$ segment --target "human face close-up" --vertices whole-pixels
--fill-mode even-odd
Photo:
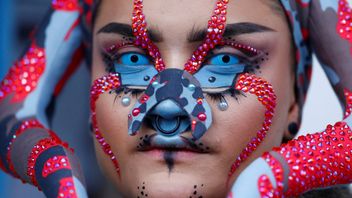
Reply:
[[[102,170],[114,183],[121,194],[127,197],[224,197],[240,172],[252,161],[275,146],[279,146],[287,132],[287,125],[297,119],[294,85],[293,59],[291,35],[287,20],[276,0],[237,0],[228,2],[226,28],[223,37],[224,42],[208,52],[199,70],[192,75],[199,81],[212,81],[223,82],[221,77],[211,79],[200,74],[204,65],[235,66],[245,65],[243,70],[233,77],[233,85],[226,87],[208,87],[200,86],[205,97],[203,102],[210,105],[211,115],[207,113],[207,118],[212,118],[211,125],[197,138],[192,137],[192,127],[187,125],[189,117],[182,114],[186,127],[176,136],[188,142],[176,147],[172,135],[166,135],[157,130],[169,125],[173,126],[175,122],[169,119],[159,121],[160,126],[154,123],[155,117],[147,115],[137,133],[129,134],[129,115],[147,87],[125,85],[122,73],[122,86],[116,90],[102,94],[96,102],[97,127],[115,155],[119,166],[118,174],[108,155],[105,154],[99,143],[95,142],[96,154]],[[152,0],[143,2],[143,12],[146,17],[147,27],[149,37],[159,50],[167,71],[172,68],[182,70],[185,64],[205,38],[208,22],[216,5],[216,0],[207,1],[201,0],[188,1],[172,0]],[[95,20],[93,35],[92,81],[110,73],[120,73],[119,66],[130,65],[137,67],[141,65],[154,65],[153,57],[144,49],[133,42],[132,23],[133,2],[126,0],[103,0],[99,6]],[[234,89],[241,74],[246,74],[270,85],[275,96],[273,115],[270,122],[266,118],[267,107],[260,101],[260,97],[253,92]],[[248,152],[248,158],[239,160],[239,166],[234,165],[252,140],[262,128],[265,120],[269,127],[264,138],[253,152]],[[132,76],[136,79],[146,79],[143,74],[138,72]],[[159,103],[147,110],[155,113]],[[159,111],[171,112],[167,105]],[[162,139],[162,144],[155,143]]]

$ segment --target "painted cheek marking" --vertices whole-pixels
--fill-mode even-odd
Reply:
[[[133,7],[132,26],[132,30],[135,37],[134,45],[139,46],[148,51],[149,55],[154,59],[154,63],[156,70],[160,72],[161,71],[165,69],[165,65],[160,53],[160,52],[156,45],[152,42],[147,33],[147,28],[146,30],[147,24],[145,19],[145,15],[143,13],[143,0],[134,0],[133,3]]]
[[[96,116],[96,102],[101,94],[102,94],[111,90],[119,88],[121,85],[119,76],[116,72],[116,75],[111,73],[107,75],[95,80],[91,88],[90,104],[91,112],[91,117],[93,130],[96,138],[103,150],[106,155],[108,155],[114,166],[119,176],[120,174],[120,169],[115,154],[112,152],[111,147],[106,141],[103,136],[99,129]]]
[[[253,94],[257,96],[257,98],[266,109],[265,114],[265,118],[261,129],[257,132],[256,137],[252,138],[250,142],[248,143],[246,147],[241,153],[232,166],[229,175],[229,177],[234,173],[239,166],[252,152],[256,150],[259,145],[263,140],[265,138],[268,131],[272,123],[272,118],[274,114],[274,110],[276,106],[276,96],[273,89],[271,84],[264,80],[251,74],[246,73],[240,75],[234,89],[248,93]]]
[[[227,5],[229,1],[230,0],[218,0],[216,4],[216,8],[214,9],[213,14],[211,18],[208,22],[207,34],[205,40],[193,53],[191,57],[187,62],[184,67],[184,70],[188,71],[189,73],[194,74],[200,67],[205,59],[205,58],[210,50],[214,49],[217,45],[221,45],[224,43],[223,38],[223,33],[225,29],[226,21]]]
[[[14,97],[12,98],[12,102],[19,102],[23,101],[25,97],[35,89],[39,80],[45,69],[45,52],[43,48],[40,48],[34,44],[32,44],[28,51],[23,58],[19,61],[15,63],[15,65],[10,68],[9,72],[1,83],[0,86],[0,101],[8,95],[14,91]]]

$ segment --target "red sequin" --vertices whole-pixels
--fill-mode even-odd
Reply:
[[[67,11],[76,11],[80,10],[80,8],[78,0],[53,0],[51,6],[52,4],[52,8],[56,10]]]
[[[119,167],[118,162],[114,153],[112,152],[111,147],[106,141],[103,136],[99,129],[96,116],[96,102],[101,94],[111,90],[119,88],[121,84],[120,85],[120,80],[118,74],[110,74],[102,77],[94,81],[94,82],[91,89],[91,94],[90,105],[92,117],[91,117],[93,129],[97,140],[101,146],[103,150],[109,157],[113,163],[118,174],[120,174],[120,170]]]
[[[274,114],[274,110],[276,106],[276,96],[273,89],[272,85],[266,81],[256,76],[251,74],[246,73],[240,75],[234,89],[248,93],[253,94],[257,96],[257,98],[266,109],[265,114],[265,118],[261,129],[257,133],[256,137],[253,137],[246,147],[241,153],[238,157],[235,162],[232,166],[230,171],[229,176],[231,176],[243,161],[248,158],[251,153],[256,150],[259,145],[263,140],[266,136],[267,133],[270,128],[272,122],[272,118]]]
[[[71,164],[70,166],[69,160],[67,156],[55,156],[49,159],[45,162],[44,167],[42,171],[42,175],[44,178],[53,173],[59,170],[64,169],[71,169]]]
[[[38,83],[39,79],[43,73],[45,68],[45,53],[44,49],[38,47],[33,43],[27,52],[20,61],[16,62],[15,65],[10,68],[9,72],[1,83],[0,86],[0,101],[11,93],[14,93],[14,97],[12,98],[12,102],[18,102],[22,101],[25,97],[35,89]]]
[[[73,178],[72,177],[68,177],[60,180],[60,185],[58,194],[57,198],[78,198],[78,197],[75,190]]]

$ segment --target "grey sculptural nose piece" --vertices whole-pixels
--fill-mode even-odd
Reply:
[[[166,69],[155,76],[148,86],[146,90],[139,99],[129,115],[128,124],[129,135],[135,135],[141,127],[145,118],[150,118],[147,120],[152,120],[152,125],[161,135],[168,136],[176,135],[183,132],[189,128],[192,132],[193,139],[196,140],[203,136],[210,126],[212,122],[212,116],[210,107],[205,98],[199,82],[196,78],[186,71],[172,68],[173,69]]]
[[[161,102],[154,107],[147,115],[151,121],[151,123],[155,130],[160,134],[166,136],[172,136],[177,135],[183,132],[189,128],[190,124],[190,119],[187,112],[181,108],[177,103],[170,99],[168,99]]]

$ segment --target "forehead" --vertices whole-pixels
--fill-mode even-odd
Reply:
[[[216,0],[145,0],[143,4],[144,6],[144,12],[149,27],[156,28],[161,31],[166,31],[180,33],[180,30],[188,30],[194,28],[205,28],[215,6]],[[250,22],[261,24],[269,27],[273,29],[280,29],[279,26],[286,22],[282,16],[277,12],[279,5],[276,0],[230,0],[228,6],[227,23]],[[130,0],[102,0],[96,22],[96,29],[110,22],[117,22],[131,24],[131,19],[133,6],[133,2]]]

